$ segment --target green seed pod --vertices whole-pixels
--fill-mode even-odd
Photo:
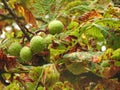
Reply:
[[[55,35],[53,34],[57,34],[61,33],[64,27],[63,23],[61,21],[57,20],[55,20],[51,21],[48,25],[49,33]]]
[[[20,54],[20,58],[25,61],[28,61],[32,59],[32,53],[30,48],[26,46],[25,46],[21,49]]]
[[[22,48],[21,44],[17,42],[13,42],[15,43],[12,43],[8,49],[8,52],[10,55],[19,56],[20,52],[20,51]]]
[[[40,36],[35,36],[31,39],[30,43],[30,47],[32,51],[34,54],[38,53],[43,50],[45,49],[45,40]]]

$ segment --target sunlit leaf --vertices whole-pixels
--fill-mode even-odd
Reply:
[[[98,25],[94,24],[89,28],[88,28],[86,32],[89,37],[89,35],[92,36],[94,39],[94,37],[98,39],[99,40],[104,40],[104,37],[102,33],[100,32],[103,30],[104,30],[106,29],[100,26],[96,26]]]

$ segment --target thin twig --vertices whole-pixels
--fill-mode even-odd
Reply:
[[[8,5],[6,1],[7,0],[2,0],[3,5],[4,3],[5,9],[7,9],[16,22],[21,29],[21,30],[25,36],[28,40],[29,42],[30,40],[30,38],[28,34],[27,33],[28,30],[27,29],[19,20],[17,16],[11,9]]]
[[[26,31],[31,34],[34,35],[36,34],[34,33],[25,27]]]
[[[36,34],[40,32],[44,32],[44,33],[48,34],[48,31],[46,30],[36,30],[34,33]]]
[[[20,42],[23,46],[24,45],[25,37],[26,36],[22,35],[22,38]]]

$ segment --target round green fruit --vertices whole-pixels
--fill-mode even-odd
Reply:
[[[44,50],[45,46],[45,40],[40,36],[35,36],[31,39],[30,43],[30,47],[33,53],[36,54],[34,53],[38,53],[43,50]]]
[[[20,54],[20,58],[24,61],[28,61],[32,59],[32,53],[30,48],[26,46],[25,46],[21,49]]]
[[[47,45],[51,43],[52,43],[52,41],[53,35],[49,34],[45,37],[45,41]]]
[[[22,48],[21,44],[17,42],[15,42],[11,44],[8,49],[8,52],[10,55],[19,56],[20,52],[20,51]]]
[[[57,20],[55,20],[51,21],[48,25],[49,33],[55,35],[53,34],[57,34],[61,33],[64,27],[63,23],[61,21]]]

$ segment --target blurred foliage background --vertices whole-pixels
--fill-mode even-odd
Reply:
[[[0,0],[0,82],[0,89],[3,90],[119,90],[120,86],[120,0]],[[32,61],[23,62],[19,56],[10,55],[8,49],[13,42],[19,42],[22,46],[30,46],[30,41],[33,36],[37,35],[45,38],[50,34],[48,30],[48,23],[55,19],[60,20],[64,24],[64,28],[62,33],[53,35],[46,42],[50,41],[46,46],[44,50],[32,56]]]

